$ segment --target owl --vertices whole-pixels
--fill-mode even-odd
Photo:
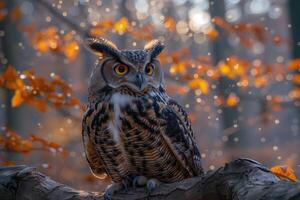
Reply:
[[[102,38],[90,38],[86,40],[86,47],[99,57],[90,77],[88,92],[88,105],[82,121],[82,135],[86,157],[94,176],[101,176],[106,173],[114,182],[105,190],[105,196],[109,197],[118,191],[133,186],[146,186],[147,190],[151,191],[161,183],[169,183],[178,181],[191,177],[200,176],[203,172],[201,164],[200,155],[189,120],[185,111],[178,103],[167,95],[164,86],[163,69],[157,57],[162,51],[165,46],[158,40],[154,40],[146,44],[143,50],[121,50],[112,42]]]

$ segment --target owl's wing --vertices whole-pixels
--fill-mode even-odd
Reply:
[[[101,177],[106,174],[106,173],[102,160],[100,156],[97,152],[90,138],[89,130],[87,122],[87,115],[84,115],[82,125],[82,136],[84,147],[86,158],[92,171],[94,175],[100,178]]]
[[[188,118],[186,113],[179,104],[177,104],[174,100],[170,99],[167,104],[167,105],[162,111],[162,115],[166,122],[166,127],[164,133],[162,133],[165,140],[177,159],[177,160],[181,162],[182,166],[186,168],[189,173],[194,176],[202,175],[203,171],[201,163],[201,156],[196,144],[191,125]]]

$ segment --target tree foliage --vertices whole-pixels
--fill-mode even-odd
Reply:
[[[299,73],[300,67],[300,59],[291,59],[286,64],[282,62],[269,63],[259,58],[251,60],[232,55],[214,65],[210,55],[200,55],[184,47],[179,49],[169,50],[159,56],[167,74],[166,79],[170,81],[167,86],[167,91],[172,94],[177,94],[183,96],[190,92],[194,94],[199,104],[203,96],[212,94],[215,107],[237,107],[242,99],[255,98],[266,106],[265,110],[277,112],[282,110],[286,105],[300,109],[300,77]],[[49,54],[61,57],[71,63],[76,61],[83,50],[82,41],[87,37],[125,37],[134,38],[132,45],[136,46],[138,42],[147,41],[157,37],[168,44],[168,39],[178,37],[178,20],[171,16],[163,16],[159,26],[147,21],[141,25],[126,16],[122,16],[117,19],[107,17],[85,26],[77,24],[43,0],[34,1],[42,6],[61,21],[60,23],[69,26],[69,30],[61,31],[58,25],[45,25],[42,29],[38,29],[34,23],[22,23],[22,12],[18,5],[9,12],[6,3],[2,0],[0,4],[0,21],[10,20],[26,38],[29,45],[39,54]],[[84,112],[84,105],[76,95],[76,90],[65,80],[57,74],[52,73],[47,77],[35,73],[32,69],[18,70],[17,66],[12,66],[9,60],[4,66],[0,75],[0,89],[13,92],[10,107],[15,108],[23,105],[32,107],[45,114],[49,111],[49,107],[59,110],[77,108],[81,108]],[[211,20],[212,25],[203,30],[204,37],[212,43],[220,36],[218,28],[225,32],[228,37],[235,37],[243,48],[251,48],[257,42],[264,44],[271,43],[275,48],[289,45],[289,40],[264,28],[263,24],[246,22],[230,23],[220,17],[216,17]],[[9,127],[2,130],[4,134],[0,136],[0,150],[27,154],[34,150],[43,150],[59,152],[64,156],[69,156],[68,152],[60,145],[33,134],[25,138]],[[287,82],[292,83],[293,87],[287,95],[277,94],[266,94],[262,96],[249,95],[249,90],[255,89],[263,92],[275,82],[282,83]],[[235,84],[231,86],[239,89],[238,93],[232,92],[227,96],[221,96],[215,92],[219,82],[223,78],[234,80]],[[291,167],[274,166],[270,170],[280,177],[294,181],[298,181]],[[191,30],[182,28],[186,35],[192,34]],[[13,164],[8,160],[2,159],[2,164]],[[173,80],[180,81],[180,85],[174,83]],[[193,112],[189,116],[193,121]]]

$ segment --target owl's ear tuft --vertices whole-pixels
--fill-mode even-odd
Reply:
[[[101,57],[108,55],[115,56],[113,57],[118,57],[119,55],[119,50],[116,45],[112,42],[106,39],[102,38],[89,38],[85,40],[85,46],[91,51],[95,54]]]
[[[148,52],[150,57],[150,58],[154,58],[160,54],[164,48],[165,47],[163,43],[159,40],[155,39],[156,40],[153,40],[149,42],[144,46],[144,50]]]

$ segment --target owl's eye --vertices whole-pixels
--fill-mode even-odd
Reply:
[[[154,65],[152,64],[148,64],[145,69],[145,73],[148,75],[152,75],[154,71]]]
[[[129,69],[128,66],[124,65],[116,65],[118,66],[114,67],[114,70],[117,75],[122,76],[128,73]]]

